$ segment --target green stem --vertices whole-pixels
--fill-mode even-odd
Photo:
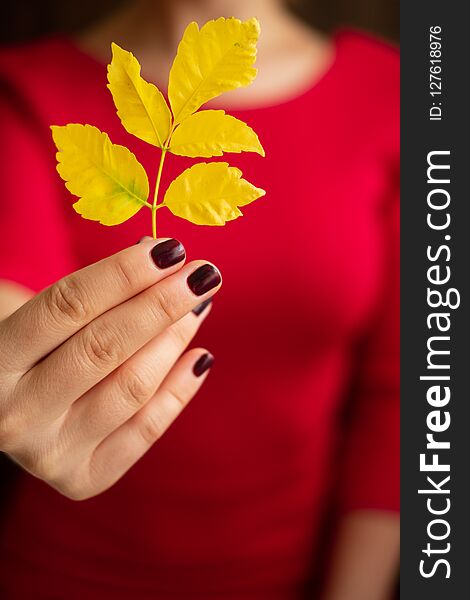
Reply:
[[[162,172],[164,162],[166,154],[168,150],[167,148],[163,148],[162,150],[160,162],[157,174],[154,196],[152,207],[152,234],[154,239],[158,238],[157,237],[156,224],[156,212],[159,207],[157,204],[158,198],[158,194]]]

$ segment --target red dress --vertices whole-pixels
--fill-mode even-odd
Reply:
[[[323,546],[318,543],[328,509],[335,506],[335,514],[358,509],[398,510],[399,378],[398,248],[399,62],[397,50],[359,33],[343,32],[335,36],[336,59],[325,75],[298,96],[267,107],[227,111],[249,123],[257,131],[266,151],[266,159],[253,154],[227,155],[221,159],[241,168],[247,180],[267,190],[267,195],[244,209],[245,216],[225,227],[197,227],[159,210],[159,235],[181,239],[190,258],[208,258],[221,268],[225,283],[196,341],[214,353],[217,361],[204,387],[167,433],[117,485],[98,497],[76,504],[35,478],[22,474],[0,546],[0,597],[8,599],[122,600],[173,599],[288,599],[300,597],[306,581],[317,576]],[[78,216],[71,207],[74,200],[57,174],[49,124],[90,123],[107,132],[113,142],[128,145],[154,177],[159,152],[122,129],[106,84],[106,69],[67,40],[57,37],[0,53],[0,184],[0,276],[38,290],[65,274],[134,243],[150,231],[149,213],[143,210],[124,225],[107,228]],[[162,188],[194,160],[170,156],[165,165]]]

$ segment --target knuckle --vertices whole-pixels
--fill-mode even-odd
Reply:
[[[139,426],[139,433],[146,444],[151,445],[161,437],[166,429],[166,427],[161,416],[157,411],[153,412],[149,411],[140,421]]]
[[[117,364],[119,360],[121,352],[121,344],[115,332],[107,328],[94,326],[87,329],[84,334],[82,340],[83,351],[86,358],[93,367],[99,368]]]
[[[65,318],[70,320],[74,323],[82,323],[87,319],[89,312],[84,292],[80,285],[72,277],[65,277],[51,286],[45,295],[45,301],[48,311],[56,321],[62,323]]]
[[[171,326],[168,330],[171,339],[174,343],[176,348],[180,349],[184,348],[188,345],[194,334],[182,321],[178,321]]]
[[[175,296],[168,289],[163,286],[156,286],[156,287],[153,293],[153,309],[157,314],[157,318],[164,320],[168,322],[173,322],[179,319],[178,308],[177,304],[175,301]]]
[[[126,367],[118,376],[118,386],[120,391],[120,395],[127,408],[130,408],[134,411],[142,407],[151,397],[154,393],[155,389],[150,378],[146,377],[137,369],[133,367]]]
[[[188,399],[182,392],[175,389],[167,389],[166,392],[171,399],[177,404],[180,410],[184,408],[187,404],[188,403]]]
[[[122,257],[117,257],[115,264],[115,269],[117,276],[123,287],[128,288],[135,288],[137,283],[138,279],[135,266],[133,265]]]

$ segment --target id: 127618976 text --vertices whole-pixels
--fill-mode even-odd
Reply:
[[[442,29],[440,25],[430,26],[429,33],[429,92],[432,99],[432,104],[429,110],[429,119],[432,121],[440,121],[442,118],[442,56]]]

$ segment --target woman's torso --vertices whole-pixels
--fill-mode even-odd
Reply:
[[[163,210],[158,212],[158,235],[181,239],[190,258],[208,258],[221,269],[225,283],[196,341],[216,355],[216,365],[200,393],[168,432],[116,486],[101,496],[76,504],[29,476],[21,477],[3,541],[3,585],[13,599],[32,592],[38,598],[137,599],[156,598],[292,598],[315,570],[317,542],[335,473],[338,420],[354,370],[354,345],[366,329],[380,295],[385,242],[381,213],[392,186],[397,155],[397,61],[393,51],[360,35],[344,33],[336,37],[336,61],[319,82],[294,99],[273,106],[251,110],[226,110],[255,128],[266,150],[266,159],[255,155],[226,155],[220,159],[241,168],[246,179],[267,190],[266,196],[243,210],[245,216],[223,228],[200,228],[177,219]],[[48,125],[71,122],[90,123],[107,132],[113,142],[130,146],[154,181],[159,151],[128,135],[121,127],[106,85],[106,70],[66,41],[58,38],[9,55],[0,65],[15,94],[24,102],[52,173],[55,160]],[[143,211],[121,227],[107,228],[80,218],[71,208],[73,200],[55,173],[49,190],[35,191],[35,203],[47,192],[58,203],[73,268],[92,262],[135,242],[149,231],[149,216]],[[193,160],[170,156],[164,168],[163,188]],[[47,264],[36,281],[48,285]],[[389,81],[383,74],[384,64],[393,75]],[[48,224],[41,231],[47,245]]]

